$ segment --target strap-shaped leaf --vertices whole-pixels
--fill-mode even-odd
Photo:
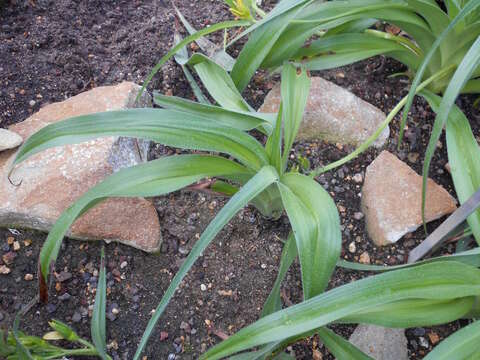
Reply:
[[[283,172],[281,153],[282,152],[283,114],[284,114],[283,107],[283,103],[281,102],[272,134],[268,138],[265,147],[265,149],[270,160],[270,164],[276,168],[279,173]]]
[[[203,37],[204,36],[217,31],[234,27],[248,26],[251,23],[248,21],[237,20],[233,21],[227,21],[215,24],[209,27],[202,29],[191,35],[187,37],[181,41],[175,46],[166,54],[165,54],[155,66],[145,80],[141,89],[137,97],[138,100],[141,95],[150,82],[156,74],[169,59],[173,56],[180,50],[192,42]]]
[[[296,173],[288,173],[282,177],[281,182],[278,184],[283,203],[290,221],[295,237],[300,261],[302,277],[302,283],[304,298],[308,299],[323,292],[335,267],[341,248],[340,222],[337,208],[328,193],[316,182],[307,176]]]
[[[281,310],[282,306],[280,295],[280,291],[282,282],[286,275],[288,270],[293,262],[297,256],[297,250],[296,246],[295,237],[291,231],[282,251],[278,272],[275,282],[269,295],[264,305],[262,310],[261,317],[267,316],[276,311]]]
[[[425,226],[425,212],[426,188],[430,164],[438,141],[456,99],[462,88],[466,84],[474,70],[480,65],[480,37],[478,37],[458,67],[453,76],[445,92],[442,100],[440,104],[426,151],[423,167],[422,196],[422,218]],[[480,5],[480,0],[476,2]],[[469,3],[464,9],[468,7]]]
[[[456,299],[464,297],[478,296],[480,292],[480,269],[455,262],[438,262],[413,268],[403,269],[374,276],[341,286],[298,304],[272,314],[241,330],[204,354],[201,359],[215,360],[246,349],[263,344],[283,339],[315,329],[333,322],[341,322],[342,318],[386,304],[392,303],[395,310],[401,300],[423,299],[435,302],[442,300]],[[382,315],[387,318],[391,312],[387,307]],[[412,311],[410,317],[417,315]]]
[[[480,1],[469,1],[466,5],[436,39],[425,55],[424,59],[421,65],[417,70],[408,95],[401,122],[398,145],[402,143],[404,129],[407,121],[408,114],[411,108],[415,96],[418,92],[418,88],[422,80],[424,74],[429,64],[434,58],[434,56],[437,52],[437,50],[448,35],[455,27],[458,23],[462,21],[480,5]]]
[[[157,322],[171,299],[180,283],[186,275],[197,259],[224,226],[231,220],[234,215],[259,194],[272,184],[278,181],[278,174],[272,166],[267,166],[262,169],[234,195],[220,211],[204,231],[200,238],[193,247],[190,253],[176,274],[162,298],[146,328],[143,335],[134,357],[134,360],[139,359],[147,342],[151,335]]]
[[[154,103],[165,108],[194,115],[196,117],[202,117],[220,124],[242,130],[250,130],[262,126],[266,128],[271,132],[272,126],[275,122],[275,115],[266,113],[240,111],[232,110],[218,106],[211,105],[203,103],[203,104],[184,99],[179,97],[163,95],[159,93],[154,93]]]
[[[94,307],[93,309],[91,323],[91,334],[93,343],[100,357],[104,360],[108,360],[109,358],[106,353],[106,283],[106,277],[104,253],[104,249],[102,247],[101,256],[101,261],[100,270],[96,292]]]
[[[472,360],[477,359],[480,355],[480,321],[476,321],[471,324],[457,331],[444,340],[429,353],[423,360]]]
[[[480,148],[473,134],[468,121],[464,114],[457,106],[453,105],[446,126],[446,137],[449,163],[451,168],[451,173],[454,183],[456,192],[461,204],[468,200],[480,187]],[[468,217],[467,221],[478,243],[480,244],[480,209]],[[440,97],[429,92],[423,91],[422,95],[428,102],[434,111],[438,113],[440,104],[442,100]]]
[[[441,261],[454,261],[459,262],[476,267],[480,267],[480,247],[478,247],[473,249],[460,252],[454,254],[437,257],[413,263],[398,265],[390,266],[372,265],[368,265],[359,263],[349,262],[341,259],[337,261],[337,266],[342,267],[348,269],[359,271],[364,271],[383,272],[395,270],[410,267],[417,266],[429,263]]]
[[[287,64],[283,67],[281,83],[281,95],[283,107],[284,131],[284,147],[282,157],[282,166],[284,170],[286,167],[291,148],[294,142],[303,118],[304,111],[307,103],[311,82],[305,69],[296,69],[292,64]]]
[[[151,197],[168,193],[180,189],[206,177],[243,175],[249,176],[248,170],[242,166],[225,158],[202,155],[182,155],[163,158],[129,168],[123,169],[107,177],[104,181],[92,188],[67,209],[59,218],[51,230],[41,250],[39,259],[41,272],[39,279],[45,286],[48,275],[49,267],[56,261],[62,240],[71,225],[84,212],[106,198],[120,196],[124,197],[133,196]]]
[[[210,58],[215,62],[220,65],[228,71],[231,71],[235,61],[231,56],[226,53],[223,49],[216,45],[205,37],[202,36],[195,41],[199,46],[207,55]],[[196,33],[197,31],[186,19],[176,6],[173,3],[173,6],[180,20],[187,30],[191,35]]]
[[[51,147],[81,142],[104,136],[126,136],[149,139],[170,146],[198,150],[222,152],[233,156],[246,165],[257,170],[269,162],[263,147],[257,140],[245,132],[210,121],[202,117],[196,117],[170,110],[162,109],[129,109],[118,111],[112,111],[81,116],[68,119],[46,126],[30,137],[18,151],[14,165],[34,154]]]
[[[345,360],[374,360],[356,347],[351,343],[340,336],[336,334],[331,330],[325,327],[318,329],[317,333],[324,344],[335,357],[335,358]]]
[[[243,91],[246,86],[269,52],[277,40],[288,25],[289,21],[294,18],[300,9],[305,5],[306,1],[288,1],[284,2],[299,4],[291,7],[280,15],[272,18],[267,22],[257,28],[250,36],[248,41],[242,49],[232,70],[231,75],[234,82],[239,91]]]
[[[188,60],[187,64],[194,67],[203,84],[213,98],[223,107],[231,110],[248,112],[253,110],[249,104],[245,101],[236,87],[230,76],[225,69],[204,55],[202,54],[196,53]]]

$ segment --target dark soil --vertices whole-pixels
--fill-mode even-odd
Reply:
[[[140,83],[158,60],[172,45],[174,17],[173,8],[163,6],[162,1],[102,0],[79,1],[61,0],[6,1],[0,12],[0,127],[22,121],[45,104],[60,101],[96,86],[114,84],[126,79]],[[169,354],[176,354],[178,359],[193,359],[226,335],[230,335],[257,319],[275,278],[283,240],[288,232],[288,219],[273,221],[264,219],[253,209],[247,208],[234,218],[197,262],[161,319],[145,353],[149,359],[167,359]],[[150,255],[119,244],[106,244],[109,318],[107,323],[110,354],[119,359],[131,359],[148,320],[167,286],[199,235],[224,203],[224,199],[205,194],[180,192],[155,200],[163,229],[162,254]],[[53,317],[71,324],[82,336],[89,338],[89,316],[96,286],[101,244],[65,240],[55,271],[71,273],[71,278],[53,285],[49,305],[35,305],[23,319],[22,330],[40,336],[48,329],[48,321]],[[360,186],[351,179],[357,173],[364,175],[366,167],[380,151],[372,149],[341,168],[320,176],[318,180],[333,196],[342,216],[343,247],[342,258],[358,262],[360,254],[368,252],[372,263],[393,265],[406,262],[407,254],[425,237],[421,230],[407,236],[396,245],[384,248],[374,247],[367,237],[363,220],[355,220],[353,215],[360,210]],[[11,265],[12,273],[0,277],[0,326],[11,326],[15,313],[36,294],[36,281],[25,281],[25,274],[36,274],[38,253],[46,235],[38,232],[0,230],[0,251],[2,255],[13,251],[6,238],[13,236],[22,245]],[[321,73],[324,77],[346,88],[387,113],[407,92],[409,82],[387,76],[404,70],[399,63],[381,58]],[[387,148],[420,173],[424,154],[434,116],[427,104],[418,101],[413,108],[410,124],[411,131],[401,150],[397,151],[398,118],[391,126],[391,136]],[[177,5],[197,29],[225,19],[230,15],[221,1],[199,0],[194,2],[178,0]],[[293,163],[300,156],[307,157],[313,166],[332,162],[348,154],[353,149],[317,142],[296,144]],[[411,359],[421,359],[432,347],[428,334],[437,334],[441,340],[462,324],[454,323],[430,329],[407,329]],[[170,62],[151,84],[152,88],[189,98],[193,96],[180,69]],[[447,161],[446,148],[443,138],[432,163],[431,176],[454,194],[451,180],[444,168]],[[275,78],[266,78],[261,73],[244,93],[252,105],[258,107]],[[284,300],[295,303],[301,300],[299,267],[297,263],[290,271],[284,287]],[[311,359],[315,350],[319,350],[327,360],[332,357],[313,337],[289,348],[299,359]],[[329,287],[335,287],[367,275],[337,269]],[[473,111],[471,98],[462,98],[459,104],[472,119],[478,119]],[[354,326],[335,326],[335,330],[347,338],[353,330]],[[347,249],[352,240],[357,246],[353,255]],[[478,136],[479,124],[474,121],[474,133]],[[120,311],[115,316],[111,311],[114,307]],[[430,231],[440,223],[429,224]],[[166,150],[159,147],[159,155]],[[454,251],[448,247],[442,251]]]

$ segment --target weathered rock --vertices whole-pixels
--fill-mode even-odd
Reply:
[[[366,354],[376,360],[408,360],[408,354],[407,339],[404,333],[404,329],[396,329],[380,327],[381,326],[359,324],[349,339],[351,343],[356,346]]]
[[[368,233],[371,239],[379,246],[395,243],[404,235],[415,230],[422,224],[421,207],[422,177],[395,156],[387,151],[383,151],[367,168],[365,179],[362,191],[362,211],[365,216]],[[456,201],[444,188],[436,184],[432,179],[428,179],[427,186],[425,215],[427,222],[437,219],[456,210]]]
[[[0,153],[0,226],[31,228],[48,231],[62,212],[87,190],[121,167],[134,165],[146,158],[139,153],[139,147],[145,149],[149,146],[147,142],[141,142],[138,148],[133,139],[108,137],[78,144],[58,147],[40,152],[18,165],[11,177],[12,182],[21,185],[15,186],[9,182],[7,175],[15,154],[12,150]],[[101,239],[121,242],[146,251],[156,251],[160,248],[161,238],[159,220],[155,209],[151,202],[142,198],[115,198],[106,200],[90,210],[74,223],[68,236],[81,239]],[[10,128],[26,139],[44,126],[67,118],[97,112],[123,109],[133,106],[139,87],[131,82],[124,82],[119,85],[95,88],[64,101],[46,106],[26,120]],[[148,95],[144,95],[143,104],[150,101]]]
[[[303,140],[321,139],[332,143],[351,144],[356,146],[368,139],[385,119],[385,114],[379,109],[359,98],[350,92],[320,77],[312,77],[312,83],[302,123],[296,139]],[[274,113],[278,111],[281,99],[280,90],[280,84],[276,84],[268,94],[259,111],[263,112]],[[388,125],[374,143],[374,147],[382,147],[389,136],[389,130]]]
[[[4,129],[0,128],[0,151],[11,149],[13,149],[19,146],[23,141],[22,137],[15,133],[11,131]]]

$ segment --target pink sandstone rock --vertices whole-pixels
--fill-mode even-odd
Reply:
[[[381,246],[394,243],[406,234],[415,230],[422,224],[421,209],[422,177],[395,156],[387,151],[383,151],[367,168],[362,193],[362,211],[365,215],[368,234],[377,246]],[[431,179],[428,179],[427,185],[425,217],[427,222],[432,221],[455,211],[456,207],[456,201],[446,190]]]
[[[14,186],[8,180],[7,175],[15,154],[14,150],[0,152],[0,226],[38,229],[44,231],[48,231],[62,212],[87,190],[121,167],[130,166],[142,161],[142,155],[132,139],[107,137],[78,144],[58,147],[40,152],[20,164],[15,170],[11,180],[16,183],[22,181],[20,186]],[[75,222],[68,236],[73,238],[95,240],[117,241],[150,252],[157,251],[161,243],[161,235],[159,221],[155,208],[150,201],[142,198],[113,198],[105,201],[90,210]],[[61,102],[48,105],[24,121],[9,127],[25,140],[35,132],[48,124],[67,118],[97,112],[123,109],[132,107],[140,87],[128,81],[115,86],[98,87]],[[143,105],[149,101],[148,95],[142,98]],[[139,147],[144,148],[145,142]]]
[[[350,144],[357,146],[367,140],[376,130],[386,117],[382,111],[339,86],[320,77],[311,77],[312,83],[302,123],[297,136],[299,140],[309,140],[320,139],[332,143]],[[278,112],[281,99],[280,84],[276,84],[268,94],[259,112],[274,113]],[[373,144],[376,147],[382,147],[390,135],[388,125]]]

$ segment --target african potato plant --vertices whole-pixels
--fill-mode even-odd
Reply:
[[[135,357],[139,358],[153,329],[179,284],[193,264],[226,223],[241,209],[250,203],[266,216],[276,218],[285,210],[290,218],[295,244],[300,259],[304,295],[309,298],[323,292],[338,259],[341,246],[341,238],[338,213],[335,205],[327,192],[311,178],[288,169],[287,160],[301,121],[309,90],[310,81],[305,70],[285,65],[282,75],[282,108],[275,116],[255,113],[237,92],[227,73],[219,66],[207,58],[197,54],[191,60],[212,95],[222,107],[196,103],[177,98],[157,95],[155,99],[164,109],[134,109],[101,113],[73,118],[45,127],[27,140],[18,153],[15,164],[44,149],[55,146],[83,141],[103,136],[129,136],[150,139],[166,145],[188,149],[206,151],[211,153],[170,156],[117,172],[87,192],[62,214],[50,232],[40,254],[40,283],[41,297],[45,299],[48,274],[58,255],[62,240],[71,224],[86,211],[108,197],[157,196],[181,189],[207,178],[215,178],[211,190],[231,197],[206,229],[173,279],[147,327]],[[256,128],[268,137],[264,146],[246,131]],[[266,304],[267,309],[273,306],[274,299]],[[230,158],[213,154],[225,154]]]
[[[401,144],[408,114],[415,95],[420,93],[437,111],[437,116],[425,156],[423,170],[422,215],[425,209],[425,192],[430,163],[442,131],[449,118],[459,93],[480,93],[480,0],[448,0],[441,2],[429,0],[335,0],[326,2],[319,0],[284,0],[262,19],[249,26],[239,37],[250,33],[249,39],[239,55],[231,72],[233,81],[239,90],[243,90],[257,69],[262,68],[273,70],[281,66],[287,59],[301,64],[310,70],[322,70],[348,64],[377,55],[383,55],[396,59],[408,67],[408,75],[413,79],[409,94],[398,103],[373,135],[349,155],[335,162],[313,170],[314,175],[330,170],[347,162],[368,148],[399,111],[403,110],[398,144]],[[471,131],[468,121],[456,125],[446,132],[462,132],[468,140],[469,145],[449,148],[449,160],[456,169],[453,175],[456,189],[462,204],[480,185],[478,159],[474,161],[458,161],[471,158],[473,150],[470,143]],[[480,245],[480,209],[467,219],[476,239]],[[370,29],[378,20],[397,27],[399,34]],[[443,96],[435,106],[431,103],[432,97],[429,93]],[[467,188],[459,188],[459,184],[468,184]]]

